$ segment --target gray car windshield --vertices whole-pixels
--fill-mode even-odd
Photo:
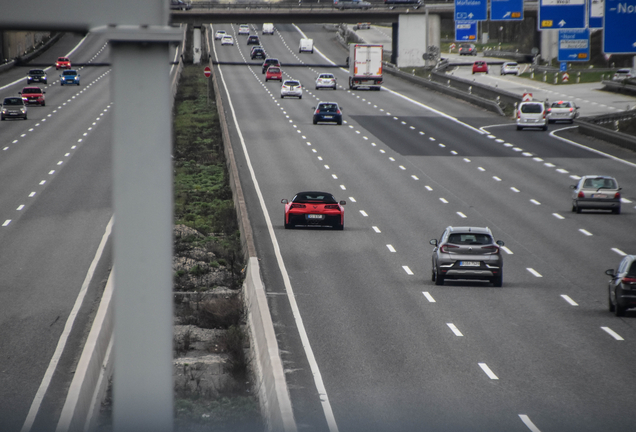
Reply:
[[[472,233],[468,234],[450,234],[448,242],[454,244],[479,245],[490,244],[492,243],[491,236],[484,234],[475,234]]]
[[[23,102],[21,98],[5,98],[3,104],[6,105],[23,105]]]

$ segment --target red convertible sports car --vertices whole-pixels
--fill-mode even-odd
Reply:
[[[294,228],[297,226],[312,227],[331,227],[338,230],[343,230],[344,226],[344,210],[345,200],[338,202],[331,193],[310,191],[308,192],[298,192],[292,200],[282,199],[281,203],[285,204],[285,218],[284,223],[285,229]]]

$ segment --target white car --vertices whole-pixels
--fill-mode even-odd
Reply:
[[[316,80],[316,89],[325,88],[331,88],[335,91],[337,88],[337,83],[336,79],[334,75],[330,73],[321,73]]]
[[[223,36],[227,35],[225,30],[217,30],[215,33],[215,40],[222,40]]]
[[[622,68],[617,70],[613,76],[612,80],[622,80],[632,78],[633,76],[631,72],[631,69],[627,68]]]
[[[520,69],[518,63],[514,62],[506,62],[501,65],[500,75],[502,75],[513,74],[518,76],[520,73]]]
[[[559,101],[555,102],[552,102],[550,107],[548,109],[547,117],[549,122],[566,121],[570,123],[579,116],[578,107],[574,102],[568,101]]]
[[[250,30],[249,25],[245,24],[242,24],[239,26],[238,35],[248,35],[250,34]]]
[[[234,45],[234,40],[232,36],[230,35],[224,35],[221,41],[222,46],[223,45]]]
[[[281,90],[281,99],[286,96],[290,96],[297,97],[302,100],[302,86],[300,82],[296,80],[286,80],[282,83]]]
[[[548,129],[547,110],[545,105],[543,102],[533,101],[520,102],[517,109],[516,122],[517,130],[521,130],[526,127],[542,128],[544,131]]]
[[[273,23],[263,23],[262,30],[262,34],[268,34],[273,35],[274,33],[274,27]]]

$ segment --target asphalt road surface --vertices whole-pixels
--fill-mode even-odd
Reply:
[[[217,66],[223,77],[221,86],[232,128],[247,203],[299,429],[315,431],[530,431],[631,431],[636,423],[636,412],[628,407],[634,397],[635,311],[617,319],[607,309],[607,269],[616,267],[623,253],[635,253],[636,154],[577,134],[566,125],[551,125],[549,132],[534,130],[516,131],[513,121],[388,76],[382,92],[348,91],[345,71],[327,67],[331,61],[342,65],[347,53],[321,25],[302,25],[302,31],[314,40],[315,54],[298,54],[299,30],[292,25],[278,25],[274,36],[259,36],[268,56],[280,58],[285,77],[299,79],[304,86],[303,99],[280,99],[280,82],[265,82],[259,66]],[[498,240],[506,241],[503,289],[479,282],[450,282],[438,287],[431,280],[431,244],[448,226],[489,226]],[[347,201],[345,230],[284,229],[282,198],[290,199],[300,190],[325,190]],[[623,187],[623,212],[620,216],[601,212],[571,213],[570,187],[581,174],[613,174]],[[213,26],[236,36],[236,46],[222,46],[216,40],[214,58],[229,62],[250,62],[246,37],[236,35],[237,25]],[[344,109],[344,125],[312,124],[312,109],[318,101],[337,101]],[[339,90],[314,90],[314,79],[322,71],[336,73]],[[303,62],[325,67],[302,67]],[[279,247],[282,261],[275,259]]]

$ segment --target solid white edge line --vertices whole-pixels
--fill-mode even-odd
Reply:
[[[550,132],[550,135],[558,139],[570,144],[604,156],[609,158],[631,166],[636,168],[636,164],[619,158],[604,152],[588,147],[584,145],[568,139],[555,135],[555,133],[561,131],[579,127],[577,126],[571,126],[563,128]]]
[[[522,421],[531,432],[541,432],[534,424],[529,418],[527,415],[523,414],[519,414],[519,416]]]
[[[73,307],[68,317],[64,328],[52,357],[33,401],[21,430],[21,432],[30,432],[41,405],[65,348],[76,318],[83,303],[88,287],[92,280],[96,267],[100,260],[109,237],[111,233],[114,220],[114,217],[111,217],[97,250],[86,275]]]
[[[610,335],[615,339],[618,341],[620,341],[624,340],[624,339],[610,328],[608,327],[601,327],[601,329],[608,333]]]
[[[246,161],[259,201],[272,242],[276,258],[283,280],[292,311],[313,377],[330,432],[338,432],[338,428],[335,419],[318,365],[311,347],[297,303],[295,296],[282,256],[269,214],[267,210],[261,190],[255,174],[237,118],[221,67],[218,65],[219,74],[227,95],[229,105],[237,132],[239,137]],[[216,45],[212,45],[217,59]]]
[[[482,370],[487,374],[490,379],[497,380],[499,379],[492,371],[487,365],[486,363],[478,363]]]

